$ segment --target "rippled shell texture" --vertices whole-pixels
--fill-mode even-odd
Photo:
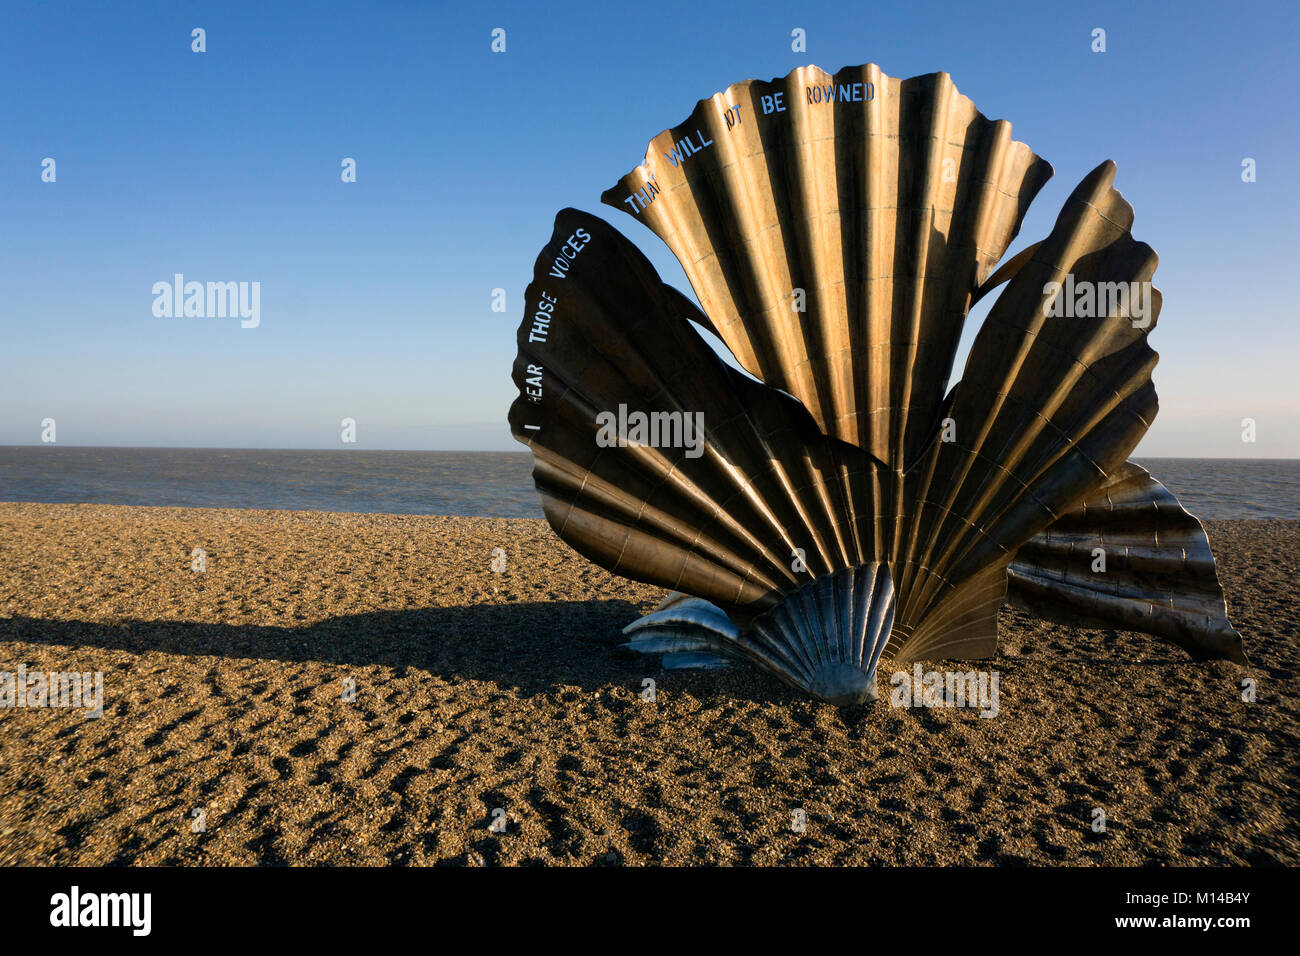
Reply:
[[[604,194],[603,201],[649,226],[677,256],[701,306],[662,282],[642,252],[605,221],[574,209],[561,210],[529,284],[513,376],[520,393],[509,414],[512,432],[534,452],[536,482],[551,527],[580,553],[615,573],[673,590],[663,606],[628,627],[631,648],[701,663],[724,658],[754,662],[816,697],[842,705],[872,699],[878,661],[992,657],[996,649],[998,608],[1007,599],[1055,621],[1156,633],[1199,655],[1245,660],[1240,638],[1229,623],[1205,531],[1153,477],[1127,459],[1157,413],[1150,334],[1160,310],[1153,249],[1132,237],[1133,209],[1112,186],[1116,166],[1105,161],[1074,188],[1049,235],[997,268],[1052,167],[1011,137],[1009,123],[984,118],[943,72],[899,81],[869,64],[830,75],[810,65],[772,82],[745,81],[700,102],[686,121],[652,139],[644,161]],[[1004,283],[975,338],[959,380],[948,387],[966,316],[976,300]],[[1100,289],[1090,316],[1061,310],[1063,294]],[[725,363],[700,330],[721,340],[736,364]]]

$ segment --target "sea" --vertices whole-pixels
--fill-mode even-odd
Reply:
[[[368,450],[268,450],[33,446],[0,446],[0,501],[134,505],[535,518],[543,515],[531,477],[532,459],[529,452],[380,451]],[[1136,458],[1138,462],[1169,488],[1192,514],[1207,520],[1264,519],[1300,519],[1300,459],[1232,459]]]

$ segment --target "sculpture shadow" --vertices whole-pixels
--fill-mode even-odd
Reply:
[[[657,674],[660,666],[620,648],[623,627],[642,613],[640,606],[621,599],[493,604],[371,612],[340,616],[298,626],[233,625],[177,621],[110,620],[106,622],[51,620],[20,616],[0,619],[0,640],[144,653],[152,651],[181,655],[205,655],[297,663],[314,662],[356,666],[380,665],[398,670],[415,669],[444,677],[487,681],[530,694],[550,692],[565,684],[591,691],[610,682],[638,687],[641,676]]]
[[[415,670],[448,679],[484,681],[531,696],[554,693],[559,687],[576,687],[587,693],[612,685],[639,691],[643,677],[664,677],[657,657],[648,658],[622,649],[622,628],[643,613],[643,607],[625,600],[552,601],[492,604],[369,612],[338,616],[298,626],[109,619],[105,621],[54,620],[20,616],[0,619],[0,641],[121,651],[303,663],[325,663],[351,667],[384,666],[400,672]],[[754,667],[741,667],[720,671],[672,671],[674,682],[699,694],[777,701],[803,699],[801,695]],[[1102,664],[1156,667],[1178,662],[1176,653],[1126,661],[1070,650],[1047,641],[1041,652],[1003,660],[1003,666],[1015,663]],[[886,681],[891,668],[887,661],[882,670]],[[926,668],[945,666],[943,662],[928,662]],[[989,666],[966,662],[962,668]],[[22,662],[16,658],[0,666]]]

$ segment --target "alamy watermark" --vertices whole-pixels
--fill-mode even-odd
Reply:
[[[1044,315],[1048,317],[1094,318],[1129,317],[1134,328],[1145,329],[1150,325],[1152,317],[1152,287],[1150,282],[1098,282],[1084,281],[1076,282],[1072,273],[1066,273],[1064,282],[1047,282],[1043,288],[1043,294],[1048,297],[1043,304]]]
[[[152,309],[154,317],[165,318],[177,317],[212,318],[240,317],[242,328],[256,328],[260,323],[260,281],[212,282],[185,281],[183,273],[176,273],[172,282],[160,281],[153,284],[151,293],[155,296]]]
[[[103,716],[103,672],[49,671],[28,671],[25,665],[20,664],[15,671],[0,671],[0,708],[84,708],[86,717],[98,718]]]
[[[51,910],[49,918],[50,925],[57,928],[96,927],[129,927],[135,937],[150,936],[152,897],[150,892],[97,893],[81,891],[78,885],[72,885],[68,893],[56,893],[50,897]]]
[[[595,442],[600,447],[646,446],[660,448],[686,448],[685,458],[698,458],[702,456],[704,443],[704,416],[702,412],[657,412],[629,411],[626,404],[619,404],[617,412],[603,411],[597,414],[596,423],[599,427]]]
[[[912,672],[898,671],[891,676],[891,684],[894,688],[890,696],[891,706],[913,708],[966,707],[979,708],[981,718],[995,718],[999,711],[999,672],[972,671],[962,672],[923,671],[920,663],[916,663]]]

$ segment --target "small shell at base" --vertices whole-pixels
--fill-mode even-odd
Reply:
[[[657,609],[624,628],[631,639],[624,647],[638,652],[665,654],[665,663],[719,657],[752,661],[811,695],[840,707],[876,700],[876,669],[892,629],[895,605],[892,577],[885,564],[872,564],[843,569],[815,579],[787,596],[781,603],[741,631],[720,608],[700,599],[672,595]]]

